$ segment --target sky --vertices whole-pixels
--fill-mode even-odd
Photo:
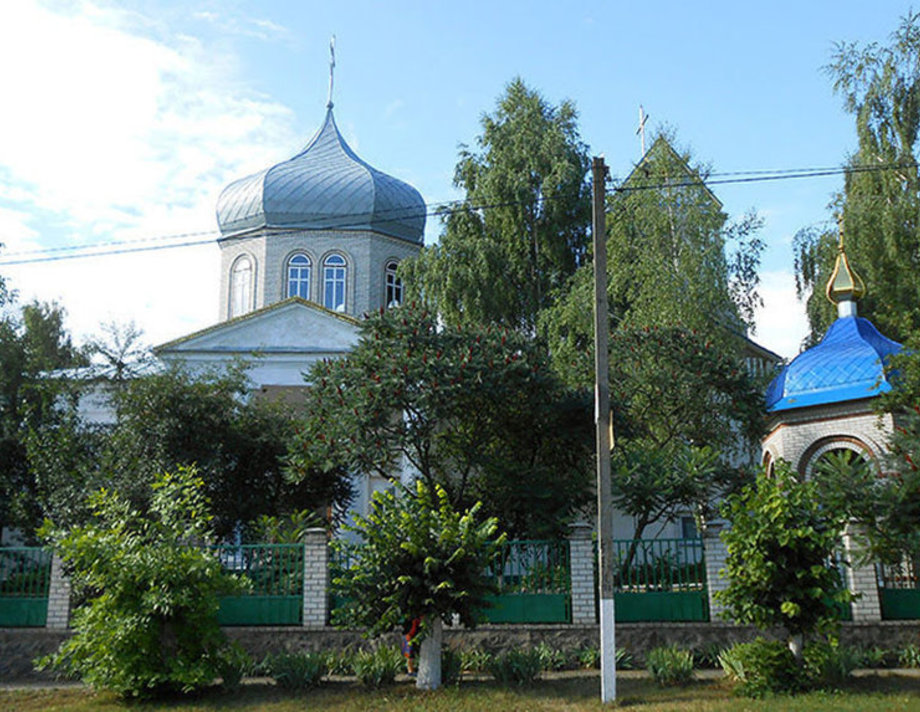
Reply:
[[[885,42],[911,4],[897,0],[774,0],[768,4],[715,0],[517,2],[370,1],[98,0],[47,2],[9,0],[0,3],[0,97],[0,274],[23,300],[57,301],[67,309],[67,323],[78,341],[99,332],[101,323],[134,321],[154,345],[208,326],[218,321],[218,255],[215,210],[217,196],[228,182],[293,156],[321,125],[328,97],[330,36],[336,35],[335,113],[338,126],[353,149],[368,163],[417,187],[429,205],[462,196],[451,183],[460,143],[474,147],[483,114],[491,111],[508,82],[519,76],[553,104],[570,99],[578,109],[581,135],[593,155],[603,154],[614,176],[625,177],[642,155],[636,131],[640,104],[649,116],[649,134],[666,127],[675,132],[677,145],[718,173],[840,166],[855,147],[855,127],[824,70],[838,42]],[[792,238],[800,228],[827,225],[829,200],[843,184],[841,176],[712,186],[733,218],[754,209],[765,221],[760,234],[766,245],[761,267],[763,308],[757,315],[756,341],[787,358],[795,355],[808,327],[794,288]],[[109,255],[17,264],[9,262],[79,254],[79,246],[105,244]],[[425,243],[436,243],[441,226],[429,217]],[[125,253],[139,240],[160,250]]]

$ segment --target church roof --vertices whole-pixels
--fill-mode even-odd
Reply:
[[[800,354],[782,370],[769,386],[766,395],[767,410],[773,412],[873,397],[891,389],[883,368],[887,357],[902,350],[900,344],[885,337],[866,319],[853,315],[838,318],[831,326],[820,343]]]
[[[222,236],[230,236],[264,228],[317,230],[322,229],[347,230],[369,230],[418,243],[422,242],[425,223],[426,206],[419,192],[411,186],[372,167],[357,156],[347,144],[337,128],[330,105],[322,126],[302,151],[290,159],[233,182],[222,191],[217,203],[217,219]]]

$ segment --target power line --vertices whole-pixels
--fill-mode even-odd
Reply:
[[[840,175],[879,172],[917,167],[915,163],[881,163],[835,167],[751,170],[709,173],[706,178],[691,178],[675,180],[663,175],[649,174],[646,178],[647,182],[633,178],[630,185],[608,188],[607,193],[617,194],[682,187],[696,187],[703,188],[713,185],[741,184],[815,178]],[[20,251],[9,253],[8,257],[24,256],[20,259],[0,258],[0,267],[84,258],[145,252],[211,244],[213,239],[149,245],[142,244],[206,235],[216,236],[218,231],[198,231],[133,240],[125,240]],[[463,212],[475,212],[525,204],[523,200],[477,204],[460,199],[423,204],[425,211],[417,212],[401,208],[378,211],[375,215],[374,223],[391,223],[437,216],[443,217]],[[366,222],[329,222],[328,229],[358,229],[367,226]],[[554,196],[541,196],[537,202],[556,200]],[[393,212],[391,218],[379,217]],[[111,251],[111,246],[125,246]],[[39,255],[35,257],[24,257],[31,254]],[[292,225],[290,229],[296,230],[298,226]]]

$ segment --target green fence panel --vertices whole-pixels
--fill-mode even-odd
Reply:
[[[877,565],[881,613],[883,620],[920,620],[920,562],[910,558],[906,558],[897,565]]]
[[[568,541],[519,540],[506,542],[498,562],[491,568],[491,575],[500,593],[489,598],[492,607],[486,609],[483,613],[486,620],[491,623],[563,623],[571,621],[571,589]]]
[[[615,619],[619,622],[692,622],[709,620],[708,594],[706,587],[704,553],[702,539],[668,539],[614,540],[612,550],[614,581]]]
[[[883,588],[879,590],[880,596],[881,612],[883,620],[915,620],[920,619],[920,589],[899,589]]]
[[[488,598],[490,606],[481,612],[485,620],[491,623],[565,623],[571,621],[569,550],[567,541],[548,541],[523,540],[507,542],[498,561],[489,572],[499,592]],[[330,559],[331,575],[334,579],[352,564],[354,556],[360,556],[360,546],[355,546],[353,550],[339,551]],[[348,600],[333,594],[330,598],[331,611],[346,604]]]
[[[251,589],[244,594],[221,597],[218,619],[221,624],[231,626],[260,625],[300,625],[302,621],[302,599],[304,567],[303,546],[299,544],[264,544],[260,545],[226,545],[211,547],[226,570],[239,576]]]
[[[46,625],[52,551],[38,547],[2,547],[0,551],[0,627],[42,627]]]
[[[653,592],[639,593],[614,593],[615,622],[690,622],[699,621],[704,622],[709,620],[708,597],[705,591]]]
[[[569,593],[506,593],[500,595],[487,597],[492,607],[486,609],[484,613],[486,620],[491,623],[567,623],[571,621],[571,607]]]

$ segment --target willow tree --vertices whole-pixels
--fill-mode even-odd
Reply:
[[[871,319],[887,336],[902,341],[920,328],[920,282],[917,278],[917,255],[920,250],[920,185],[916,158],[920,128],[920,12],[903,16],[888,45],[845,43],[836,44],[831,64],[826,67],[836,93],[843,97],[845,109],[856,119],[857,149],[849,158],[843,190],[834,197],[832,208],[843,219],[848,257],[858,267],[870,290],[860,304],[860,314]],[[811,291],[807,306],[812,340],[820,337],[836,316],[833,306],[825,301],[822,288],[833,269],[837,243],[837,231],[802,230],[796,237],[796,273],[800,297]]]
[[[491,323],[532,332],[538,311],[551,304],[555,293],[575,271],[584,256],[590,209],[589,193],[585,178],[588,167],[587,149],[579,137],[576,107],[567,100],[555,107],[518,77],[508,85],[494,112],[481,117],[482,133],[476,140],[476,150],[462,144],[453,183],[466,194],[460,206],[442,212],[443,230],[439,244],[425,249],[416,261],[403,267],[410,290],[427,300],[448,323]]]

